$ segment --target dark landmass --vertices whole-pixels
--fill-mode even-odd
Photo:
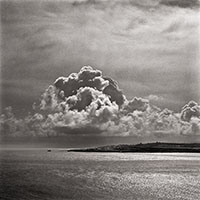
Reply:
[[[159,152],[157,153],[168,152],[173,152],[196,153],[200,153],[200,143],[165,143],[158,142],[154,143],[148,143],[142,144],[142,143],[134,145],[125,144],[113,145],[104,146],[98,147],[88,148],[84,148],[70,149],[67,151],[74,152],[139,152],[152,153]]]

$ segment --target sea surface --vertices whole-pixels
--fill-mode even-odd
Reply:
[[[0,199],[6,200],[10,199],[17,200],[72,200],[121,200],[125,199],[130,200],[154,200],[158,199],[169,200],[196,200],[200,199],[200,154],[190,153],[90,153],[68,152],[64,149],[60,149],[54,148],[51,152],[47,152],[47,149],[25,149],[14,149],[0,150]]]

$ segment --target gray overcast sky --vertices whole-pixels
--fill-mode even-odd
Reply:
[[[73,72],[78,72],[83,65],[90,65],[103,71],[104,75],[109,76],[117,80],[124,94],[130,99],[135,96],[150,98],[158,106],[178,110],[191,99],[199,102],[200,87],[200,77],[199,66],[200,62],[199,51],[200,46],[199,39],[199,2],[195,0],[151,0],[109,1],[96,1],[1,1],[2,59],[1,102],[4,107],[10,105],[22,112],[21,108],[28,110],[34,101],[38,99],[43,91],[59,76],[67,76]]]

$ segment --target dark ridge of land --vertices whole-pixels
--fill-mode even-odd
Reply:
[[[200,143],[165,143],[157,142],[155,143],[148,143],[142,144],[142,143],[134,145],[125,144],[113,145],[104,146],[88,148],[82,148],[70,149],[67,151],[72,152],[125,152],[135,152],[154,153],[158,152],[162,153],[167,152],[165,153],[174,152],[180,153],[178,152],[189,153],[200,153]]]

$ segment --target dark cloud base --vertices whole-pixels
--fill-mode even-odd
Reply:
[[[108,145],[113,144],[134,144],[152,142],[158,141],[162,142],[183,143],[192,143],[196,142],[196,143],[200,142],[200,136],[191,135],[187,136],[175,135],[174,134],[170,136],[169,135],[165,135],[160,138],[156,136],[141,137],[133,136],[122,137],[114,136],[116,137],[111,136],[91,135],[93,134],[87,135],[83,135],[71,134],[69,135],[53,137],[14,137],[16,138],[7,137],[1,138],[0,143],[0,149],[4,149],[8,148],[17,149],[22,148],[20,149],[33,148],[65,148],[63,149],[70,148],[76,148],[91,147]]]
[[[161,4],[174,7],[187,8],[199,8],[199,4],[200,5],[198,0],[161,0],[160,3]]]

